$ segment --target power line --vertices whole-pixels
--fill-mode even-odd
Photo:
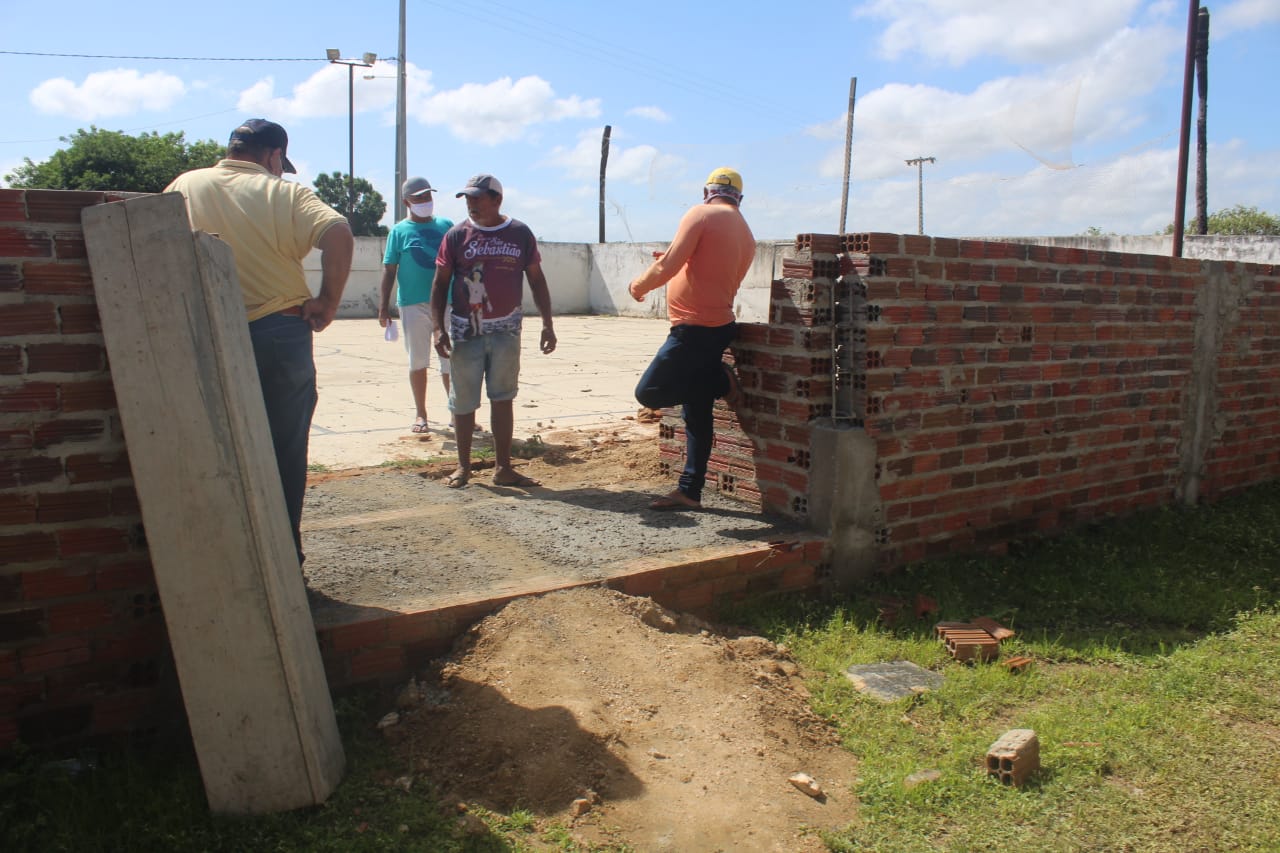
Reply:
[[[134,60],[179,61],[240,62],[328,62],[324,57],[316,58],[222,57],[143,56],[78,54],[22,51],[0,50],[0,54],[10,55],[67,58],[120,59]]]
[[[316,62],[321,63],[328,62],[327,58],[247,57],[198,57],[162,56],[104,55],[0,50],[0,55],[33,56],[63,58],[82,58],[124,60],[224,62]],[[387,57],[379,60],[391,64],[398,62],[396,58]]]

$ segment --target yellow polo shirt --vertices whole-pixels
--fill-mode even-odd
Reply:
[[[309,187],[276,177],[256,163],[225,158],[214,166],[180,174],[164,191],[183,194],[193,228],[216,235],[231,246],[249,321],[298,305],[311,298],[301,261],[313,249],[330,226],[347,221],[342,215],[319,199]]]

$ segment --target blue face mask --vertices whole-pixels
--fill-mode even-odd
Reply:
[[[433,215],[434,201],[429,201],[424,203],[409,203],[409,207],[413,214],[420,218],[427,218]]]

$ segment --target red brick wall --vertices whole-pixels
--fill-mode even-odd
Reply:
[[[113,198],[104,193],[0,190],[0,750],[17,739],[40,741],[146,728],[160,715],[178,713],[166,637],[113,392],[80,225],[81,208]]]
[[[762,496],[766,508],[804,519],[809,466],[825,464],[807,454],[810,422],[832,406],[830,378],[819,369],[829,348],[831,288],[856,295],[859,323],[851,344],[859,354],[855,376],[856,420],[875,441],[882,525],[875,531],[886,568],[966,548],[1001,550],[1010,540],[1178,500],[1188,470],[1202,470],[1199,495],[1213,497],[1280,476],[1280,275],[1274,266],[1224,263],[1217,306],[1205,303],[1210,267],[1197,260],[1022,245],[873,233],[846,236],[802,235],[774,290],[772,323],[746,327],[733,352],[749,396],[740,422],[718,404],[728,435],[716,446],[711,468],[722,491]],[[683,438],[676,411],[664,417],[663,458],[673,471],[683,465]],[[1197,404],[1207,410],[1203,457],[1188,451]],[[1195,390],[1205,369],[1213,374],[1206,400]]]

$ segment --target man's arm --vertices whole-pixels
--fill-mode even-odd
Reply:
[[[645,294],[664,286],[687,263],[698,243],[699,231],[691,226],[688,214],[682,219],[675,235],[666,252],[660,255],[643,274],[632,281],[628,287],[629,294],[638,302],[643,301]]]
[[[340,303],[341,297],[350,273],[354,249],[354,236],[346,221],[336,223],[324,231],[316,245],[321,252],[321,283],[319,295],[308,300],[302,306],[303,316],[316,332],[322,331],[332,322]]]
[[[386,263],[384,267],[382,278],[380,284],[380,295],[378,321],[383,328],[387,327],[390,318],[389,311],[389,304],[398,269],[398,264]]]
[[[447,326],[446,311],[453,274],[452,265],[441,265],[437,263],[433,280],[430,304],[430,312],[432,320],[432,337],[435,350],[440,358],[449,358],[452,348]]]
[[[535,263],[526,268],[525,273],[527,277],[534,302],[542,319],[542,329],[540,339],[540,349],[545,354],[552,353],[556,349],[557,340],[553,327],[552,307],[548,284],[544,273],[539,263]]]

